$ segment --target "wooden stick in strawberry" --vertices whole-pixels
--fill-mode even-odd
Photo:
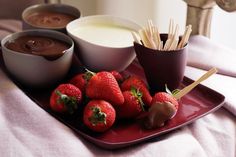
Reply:
[[[210,77],[212,75],[216,73],[217,71],[217,69],[215,68],[213,68],[211,69],[197,80],[191,84],[187,86],[183,89],[181,90],[176,94],[173,96],[177,99],[179,99],[188,93],[199,84],[203,81]]]
[[[217,68],[213,68],[203,75],[197,80],[191,84],[187,86],[178,92],[174,94],[169,93],[165,92],[159,92],[154,95],[151,103],[151,107],[150,107],[147,115],[144,120],[144,124],[145,128],[150,129],[156,128],[159,127],[164,126],[165,122],[170,119],[174,117],[178,109],[179,104],[177,100],[189,93],[190,91],[203,81],[205,80],[217,72]]]

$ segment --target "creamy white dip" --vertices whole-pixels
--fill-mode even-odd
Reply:
[[[133,38],[131,32],[132,30],[128,28],[119,26],[112,25],[98,24],[85,24],[87,25],[78,26],[78,28],[74,30],[74,34],[80,38],[86,41],[99,45],[111,47],[117,47],[117,48],[121,47],[125,47],[132,46],[133,44]]]

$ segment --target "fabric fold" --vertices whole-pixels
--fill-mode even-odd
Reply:
[[[224,107],[230,112],[234,115],[236,116],[236,101],[235,97],[236,89],[236,79],[233,77],[217,74],[215,74],[209,78],[201,83],[202,84],[216,91],[217,91],[225,96],[225,102]],[[199,69],[191,67],[187,67],[185,74],[188,77],[194,80],[195,80],[202,76],[206,71],[204,70]]]
[[[214,42],[208,38],[205,37],[200,35],[195,35],[190,37],[188,48],[188,65],[191,66],[202,69],[207,70],[208,70],[213,67],[216,67],[219,71],[219,73],[225,75],[229,76],[236,77],[236,64],[235,60],[236,56],[236,50],[234,51],[218,43]]]
[[[0,40],[1,40],[6,36],[11,33],[17,32],[22,30],[22,25],[21,21],[17,20],[0,20]]]

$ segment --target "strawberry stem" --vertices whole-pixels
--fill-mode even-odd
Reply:
[[[95,126],[99,123],[103,123],[106,124],[106,115],[107,117],[106,113],[102,112],[100,107],[95,106],[97,107],[92,107],[92,109],[93,113],[91,117],[89,117],[89,121],[91,122],[93,126]]]
[[[168,88],[166,83],[165,85],[165,89],[167,93],[173,96],[174,96],[178,93],[181,91],[178,89],[174,89],[176,90],[170,91]]]
[[[87,69],[86,70],[86,71],[83,76],[83,77],[86,81],[87,83],[92,77],[92,76],[96,75],[96,73],[91,71]]]
[[[73,114],[74,112],[77,108],[77,99],[75,97],[71,97],[65,94],[63,94],[58,90],[55,91],[55,92],[59,97],[58,101],[57,99],[57,104],[61,104],[61,103],[65,105],[67,110],[70,114]]]
[[[142,97],[143,95],[141,91],[138,91],[140,90],[132,86],[131,87],[131,91],[132,93],[138,100],[142,109],[142,111],[145,111],[144,104],[142,100]]]

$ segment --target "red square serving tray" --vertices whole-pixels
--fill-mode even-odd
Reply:
[[[35,103],[41,107],[46,111],[64,124],[71,128],[77,133],[89,141],[100,147],[107,149],[116,149],[125,147],[140,143],[159,136],[184,126],[204,116],[217,110],[223,105],[225,98],[223,95],[207,87],[200,84],[196,87],[189,93],[180,99],[179,103],[180,105],[177,114],[162,127],[157,129],[147,130],[142,127],[138,121],[123,121],[115,122],[112,128],[107,131],[103,133],[96,133],[89,130],[82,124],[81,120],[82,114],[70,117],[59,115],[50,110],[49,105],[49,99],[53,88],[41,90],[34,89],[30,89],[22,86],[10,76],[12,79],[26,95],[30,97]],[[125,75],[137,75],[144,79],[145,79],[143,71],[137,60],[136,60],[122,73]],[[76,57],[74,58],[73,64],[69,73],[68,78],[80,72],[82,68],[80,63]],[[194,81],[190,79],[185,76],[180,87],[181,88],[185,87]],[[0,60],[0,68],[7,72],[3,63],[2,54]]]

